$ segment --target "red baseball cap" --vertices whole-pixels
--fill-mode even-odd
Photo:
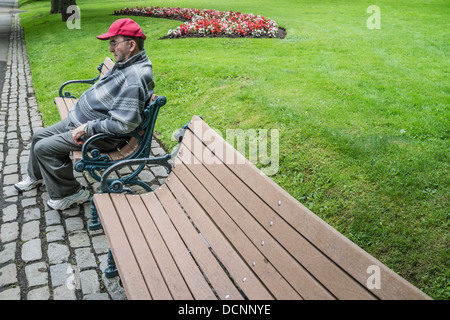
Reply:
[[[102,40],[106,40],[114,36],[119,35],[133,37],[139,37],[145,40],[146,38],[141,28],[136,22],[129,18],[122,18],[124,19],[119,19],[112,23],[107,33],[97,36],[98,39]]]

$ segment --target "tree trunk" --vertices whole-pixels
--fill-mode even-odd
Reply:
[[[51,0],[51,9],[50,14],[62,13],[61,14],[63,23],[64,22],[66,22],[69,17],[74,13],[72,12],[67,13],[67,8],[72,5],[76,5],[76,0]]]
[[[69,19],[68,18],[75,12],[73,12],[69,10],[69,14],[67,11],[68,7],[72,5],[76,5],[76,0],[61,0],[61,7],[62,21],[65,22]]]
[[[60,8],[60,4],[61,0],[51,0],[51,7],[50,14],[52,14],[61,13]]]

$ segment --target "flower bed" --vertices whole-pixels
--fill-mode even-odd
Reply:
[[[139,7],[122,9],[114,12],[115,15],[131,15],[164,18],[184,21],[179,27],[173,30],[169,30],[167,36],[162,38],[204,37],[240,37],[273,38],[284,38],[286,33],[284,28],[279,27],[274,20],[267,19],[260,15],[248,14],[244,14],[240,12],[226,11],[220,11],[209,9],[193,9],[176,7]]]

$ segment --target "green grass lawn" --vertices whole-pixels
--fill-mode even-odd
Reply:
[[[309,0],[152,1],[78,0],[81,11],[81,29],[68,29],[58,15],[49,15],[50,1],[21,1],[21,15],[37,98],[46,126],[59,120],[53,100],[64,80],[94,78],[96,66],[108,55],[108,43],[97,40],[95,36],[105,32],[114,20],[113,11],[129,6],[144,5],[174,6],[237,11],[265,15],[287,29],[286,39],[248,39],[204,38],[157,40],[180,24],[176,21],[152,18],[134,17],[148,35],[145,47],[153,63],[157,94],[167,96],[168,104],[161,110],[156,129],[162,142],[169,148],[176,143],[170,139],[172,132],[184,124],[195,114],[200,115],[213,127],[225,133],[226,129],[278,129],[280,133],[280,170],[270,177],[306,206],[358,245],[435,299],[450,299],[449,234],[449,130],[450,126],[449,97],[449,1],[403,1]],[[367,7],[373,3],[381,9],[381,29],[367,29]],[[84,89],[78,86],[75,91],[79,95]]]

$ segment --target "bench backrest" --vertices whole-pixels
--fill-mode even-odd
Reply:
[[[165,105],[166,101],[166,97],[158,97],[157,95],[153,94],[147,102],[143,112],[143,116],[144,120],[139,129],[141,132],[140,136],[132,137],[127,136],[124,140],[126,141],[125,145],[116,151],[109,152],[108,155],[109,159],[114,161],[129,157],[132,159],[137,157],[148,156],[151,148],[151,144],[143,144],[139,143],[140,140],[145,141],[151,141],[151,136],[153,135],[154,127],[159,110],[159,108]],[[61,118],[62,119],[67,117],[70,110],[75,106],[77,99],[74,98],[58,97],[54,100]],[[100,79],[110,70],[114,67],[114,63],[111,58],[106,57],[103,63],[97,68],[100,70],[99,79]],[[83,158],[81,151],[74,151],[74,161],[76,162]]]
[[[117,160],[126,157],[130,159],[140,158],[149,156],[151,149],[151,142],[158,114],[161,107],[165,105],[167,101],[165,96],[158,96],[153,94],[148,103],[144,109],[143,114],[143,123],[134,131],[139,133],[139,137],[131,137],[121,149],[120,151],[114,152],[110,152],[110,156],[111,160]],[[137,140],[140,140],[147,143],[141,143]],[[120,138],[120,134],[116,137]]]
[[[112,59],[108,57],[107,57],[103,63],[100,73],[100,78],[102,78],[108,71],[114,67],[114,63]]]

